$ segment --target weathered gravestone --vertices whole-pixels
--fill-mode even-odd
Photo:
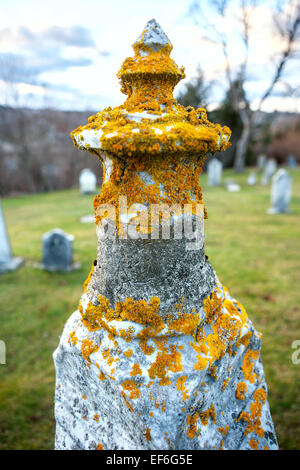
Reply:
[[[293,155],[289,155],[287,161],[287,163],[288,167],[293,168],[297,166],[297,161],[295,156]]]
[[[11,248],[9,240],[4,217],[2,209],[1,200],[0,203],[0,274],[9,271],[14,271],[23,263],[23,259],[20,257],[14,257],[12,254]]]
[[[216,186],[220,185],[222,176],[222,164],[218,159],[214,158],[212,158],[209,162],[207,167],[208,179],[208,185],[211,186]]]
[[[192,247],[184,229],[184,236],[176,238],[174,229],[167,237],[163,235],[166,224],[158,218],[150,227],[138,216],[139,211],[155,213],[154,209],[178,204],[184,224],[191,219],[196,226],[203,216],[203,204],[199,178],[206,154],[226,150],[230,134],[229,129],[209,122],[204,109],[186,109],[173,99],[173,88],[185,73],[169,56],[172,47],[167,37],[155,20],[150,20],[134,46],[135,56],[125,60],[118,75],[127,98],[124,104],[114,109],[108,108],[89,119],[89,123],[72,132],[75,145],[97,155],[105,168],[105,179],[101,192],[94,201],[98,240],[97,258],[86,281],[78,310],[67,321],[54,357],[56,372],[55,416],[56,420],[56,449],[258,449],[277,449],[277,444],[267,398],[267,388],[260,356],[261,334],[256,331],[244,308],[219,281],[205,254],[203,242]],[[103,219],[107,221],[105,233],[102,225]],[[158,224],[162,231],[156,232]]]
[[[252,172],[248,175],[247,184],[251,186],[256,185],[257,181],[257,176],[255,172]]]
[[[89,169],[87,168],[82,170],[79,177],[80,193],[83,194],[89,194],[94,193],[96,192],[96,188],[97,180],[95,174]]]
[[[73,244],[74,236],[66,233],[62,229],[56,228],[44,234],[42,239],[43,243],[43,247],[42,268],[51,272],[58,271],[68,272],[79,267],[78,263],[73,263]]]
[[[262,185],[267,185],[275,172],[277,168],[277,164],[275,160],[273,159],[269,159],[266,164],[264,170],[264,172],[262,176],[262,180],[261,181]]]
[[[267,159],[265,155],[261,154],[258,156],[257,163],[257,167],[258,171],[263,171],[263,170],[265,167]]]
[[[271,203],[272,207],[268,211],[268,213],[273,214],[285,213],[289,212],[289,206],[291,198],[291,192],[292,182],[290,176],[285,169],[280,169],[273,177],[272,181],[271,196]]]

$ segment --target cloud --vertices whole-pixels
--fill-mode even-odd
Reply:
[[[99,50],[89,30],[79,25],[68,27],[52,26],[40,31],[34,31],[24,26],[14,30],[7,28],[0,29],[0,78],[11,83],[15,83],[22,82],[31,84],[38,83],[40,75],[46,72],[60,72],[65,71],[72,67],[86,67],[93,64],[93,57],[101,55],[108,56],[109,52]]]
[[[91,35],[90,31],[82,26],[78,25],[75,25],[70,27],[52,26],[40,31],[33,31],[24,26],[19,27],[16,31],[14,31],[8,28],[2,28],[0,31],[0,43],[3,42],[9,44],[13,47],[14,46],[26,48],[37,47],[54,46],[58,47],[65,46],[75,46],[81,48],[96,47],[95,42]]]
[[[29,56],[20,54],[0,53],[0,78],[9,82],[19,82],[32,83],[38,80],[39,76],[40,75],[45,72],[58,71],[64,71],[71,67],[84,67],[92,65],[93,61],[87,57],[70,58],[62,57],[58,51],[48,51],[47,55],[35,53]]]

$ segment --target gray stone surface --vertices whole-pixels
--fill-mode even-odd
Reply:
[[[13,271],[20,267],[24,260],[20,257],[13,257],[10,244],[5,221],[2,209],[1,200],[0,202],[0,273],[8,272],[9,271]]]
[[[97,180],[95,174],[88,168],[82,170],[79,177],[80,193],[83,194],[92,194],[96,192],[96,188]]]
[[[208,163],[207,167],[208,181],[208,185],[211,186],[217,186],[221,184],[222,172],[222,164],[218,159],[214,158],[212,158]]]
[[[291,198],[292,182],[291,178],[287,171],[281,168],[273,177],[272,181],[271,196],[271,207],[268,212],[268,213],[272,214],[276,214],[289,212],[289,206]]]
[[[43,243],[43,249],[42,266],[45,270],[52,271],[70,271],[75,268],[73,261],[73,244],[74,236],[66,233],[58,228],[56,228],[44,234],[42,239]]]

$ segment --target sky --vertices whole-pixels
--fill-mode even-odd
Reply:
[[[223,97],[227,86],[224,72],[225,63],[220,44],[216,41],[210,25],[214,25],[220,32],[228,37],[230,60],[234,71],[245,54],[240,34],[240,23],[235,19],[237,0],[232,0],[228,18],[225,22],[218,19],[209,1],[201,0],[201,25],[195,24],[195,16],[188,14],[192,0],[42,0],[0,0],[0,104],[19,104],[34,107],[50,107],[68,110],[100,110],[107,106],[115,106],[123,103],[126,97],[120,93],[120,86],[116,74],[125,58],[133,55],[132,45],[140,34],[148,20],[155,18],[161,26],[173,44],[172,57],[179,66],[185,66],[186,78],[176,88],[175,96],[196,73],[198,65],[203,70],[205,78],[214,82],[210,98],[210,108],[216,107]],[[271,58],[282,49],[282,42],[272,28],[272,10],[276,0],[262,0],[252,14],[251,44],[248,67],[247,93],[254,109],[270,81],[274,70]],[[280,86],[276,94],[265,102],[263,110],[268,111],[274,110],[300,112],[300,100],[295,94],[290,98],[279,96]],[[293,60],[285,71],[284,80],[295,89],[298,85],[299,63]]]

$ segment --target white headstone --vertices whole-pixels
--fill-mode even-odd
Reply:
[[[289,212],[289,206],[291,198],[291,187],[292,183],[291,178],[287,171],[281,168],[273,177],[272,181],[271,196],[271,203],[272,207],[268,211],[269,214],[273,214],[284,213]]]
[[[257,182],[257,176],[255,172],[251,172],[248,177],[247,181],[248,185],[250,185],[251,186],[256,184]]]
[[[1,201],[0,202],[0,273],[17,270],[16,269],[23,263],[23,259],[19,257],[13,257],[10,245],[4,217],[2,210]]]
[[[275,160],[273,159],[269,159],[266,164],[264,170],[264,171],[261,182],[264,185],[268,184],[271,178],[275,172],[277,168],[277,164]]]
[[[42,265],[45,270],[52,271],[71,271],[75,267],[73,263],[73,244],[74,236],[66,233],[60,229],[56,228],[44,234],[42,239],[43,241],[43,256]]]
[[[95,174],[88,168],[82,170],[79,177],[80,193],[82,194],[86,194],[95,193],[96,191],[96,186],[97,180]]]
[[[232,180],[227,180],[226,183],[226,187],[229,192],[239,192],[241,188],[239,184]]]
[[[208,166],[208,185],[211,186],[216,186],[220,185],[221,181],[222,173],[222,164],[218,159],[214,158],[209,161]]]
[[[261,154],[258,156],[257,163],[257,167],[259,171],[262,171],[264,168],[266,163],[266,159],[267,160],[265,155]]]

